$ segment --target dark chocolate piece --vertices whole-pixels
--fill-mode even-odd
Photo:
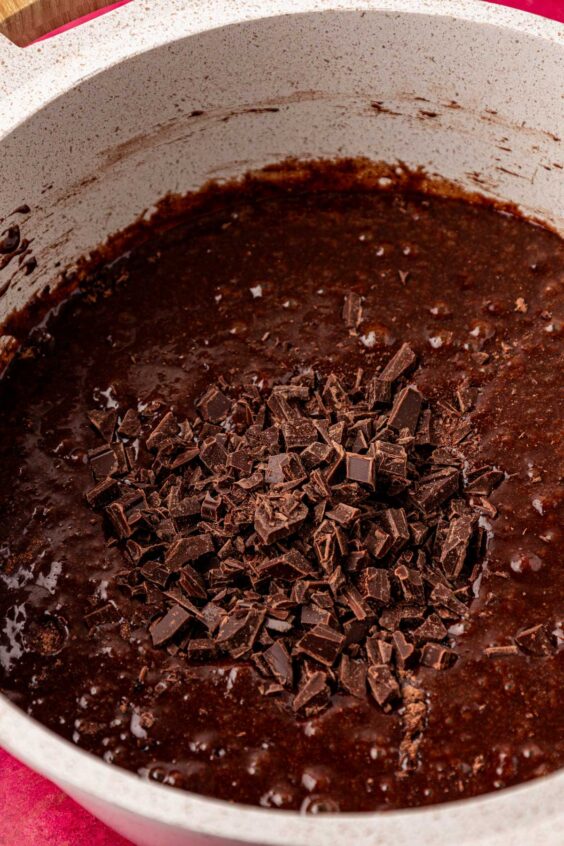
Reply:
[[[185,625],[190,618],[190,614],[183,608],[178,605],[172,605],[167,611],[164,617],[152,623],[149,628],[153,643],[155,647],[161,646],[170,641]]]

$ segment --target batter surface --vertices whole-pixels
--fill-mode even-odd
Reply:
[[[0,384],[0,688],[14,703],[73,743],[145,777],[207,795],[250,804],[312,812],[374,810],[433,804],[496,790],[552,772],[564,764],[563,651],[564,576],[559,553],[562,544],[561,321],[564,245],[555,234],[484,206],[408,192],[334,191],[329,174],[323,190],[311,191],[250,183],[223,196],[217,192],[175,226],[160,231],[82,285],[82,290],[59,308]],[[132,566],[101,511],[92,511],[84,497],[94,484],[88,453],[102,443],[87,414],[92,411],[171,409],[179,420],[194,420],[198,402],[211,385],[280,384],[309,368],[353,386],[359,367],[366,376],[380,373],[402,344],[408,344],[419,360],[411,380],[435,414],[448,411],[468,433],[456,446],[473,464],[500,468],[504,478],[486,498],[479,520],[488,537],[486,556],[462,621],[445,623],[456,662],[442,670],[419,663],[408,672],[425,708],[415,736],[404,701],[386,709],[373,700],[333,691],[329,706],[310,716],[295,713],[289,691],[268,696],[252,662],[226,658],[187,660],[175,637],[155,638],[148,626],[165,612],[145,594],[126,590],[118,574]],[[114,619],[93,621],[89,614],[111,602],[118,611]],[[359,296],[362,312],[342,312],[347,291]],[[401,764],[405,739],[418,741],[409,767]],[[151,600],[157,605],[150,615],[141,606]]]

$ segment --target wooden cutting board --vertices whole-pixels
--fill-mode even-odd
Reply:
[[[111,0],[0,0],[0,32],[18,46],[26,46],[40,37],[78,18],[96,11],[108,5]]]

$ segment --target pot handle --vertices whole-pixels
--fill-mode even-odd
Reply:
[[[52,32],[73,22],[78,22],[82,18],[89,18],[93,16],[115,8],[128,0],[111,3],[111,0],[0,0],[0,33],[4,35],[17,46],[24,47]]]

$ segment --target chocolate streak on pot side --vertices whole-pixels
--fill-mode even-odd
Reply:
[[[0,685],[15,702],[54,730],[115,763],[169,784],[234,800],[284,808],[360,810],[428,804],[496,789],[552,771],[563,764],[562,652],[545,654],[547,623],[560,638],[564,576],[558,561],[562,524],[557,487],[560,462],[557,392],[561,349],[559,317],[564,249],[557,237],[511,217],[462,203],[408,194],[286,192],[278,187],[250,187],[203,204],[198,212],[89,282],[89,297],[75,298],[62,308],[36,358],[19,360],[1,387],[0,592]],[[404,714],[341,693],[321,716],[298,722],[282,694],[262,696],[255,671],[228,662],[189,666],[168,646],[155,648],[138,611],[140,598],[126,599],[112,587],[117,572],[124,569],[124,553],[104,540],[101,521],[81,497],[93,484],[81,442],[94,450],[101,442],[84,413],[91,408],[134,407],[146,396],[173,406],[179,419],[195,416],[194,401],[224,374],[231,383],[275,379],[304,365],[354,381],[358,366],[368,376],[386,363],[402,338],[417,351],[421,365],[414,384],[433,405],[450,395],[444,414],[463,452],[466,424],[481,435],[471,455],[474,463],[505,468],[511,476],[490,494],[480,492],[483,526],[493,533],[487,567],[467,618],[448,637],[459,658],[448,671],[417,667]],[[157,586],[146,595],[162,619],[173,600],[160,592],[168,570],[148,559],[140,564]],[[359,328],[343,326],[343,295],[350,288],[363,298]],[[417,745],[417,768],[406,773],[398,768],[400,746]],[[353,657],[344,672],[350,689],[359,691],[366,682]],[[308,610],[310,625],[331,625],[331,609]],[[386,601],[387,583],[370,573],[366,588]],[[288,675],[283,653],[268,655],[281,684]],[[324,677],[313,670],[308,693],[323,695]],[[387,680],[373,672],[367,683],[377,692]],[[200,637],[191,648],[203,657],[210,647]],[[372,549],[381,550],[386,543],[384,532],[374,534]],[[441,644],[429,660],[449,663]],[[442,639],[441,618],[426,623]],[[404,642],[397,636],[394,646],[409,660]],[[187,570],[186,584],[197,590],[197,579]],[[376,461],[399,461],[383,450]],[[221,622],[208,608],[210,629]],[[346,523],[351,514],[342,508],[336,514]],[[182,504],[189,522],[193,503]],[[410,272],[404,286],[397,271]],[[411,529],[423,538],[425,524]],[[127,619],[115,619],[118,606]],[[488,490],[487,476],[477,489]]]

